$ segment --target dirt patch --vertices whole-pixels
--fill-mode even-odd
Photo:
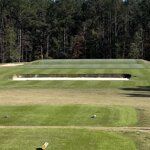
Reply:
[[[86,104],[113,105],[123,105],[144,107],[148,107],[150,103],[150,96],[149,98],[145,97],[129,97],[124,94],[122,94],[122,91],[118,90],[107,89],[101,90],[103,89],[97,90],[93,89],[85,90],[77,89],[73,90],[69,89],[21,89],[10,89],[6,90],[0,90],[0,105],[7,105],[34,104],[82,104]]]
[[[141,132],[150,133],[150,127],[97,127],[81,126],[0,126],[0,129],[33,129],[31,128],[38,129],[81,129],[96,130],[102,131],[121,132]]]

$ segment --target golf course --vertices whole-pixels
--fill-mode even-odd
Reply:
[[[22,63],[21,65],[16,64],[8,66],[4,64],[0,65],[0,149],[5,150],[34,150],[41,147],[45,142],[49,143],[47,150],[150,150],[150,62],[139,59],[55,59],[45,59],[31,62]],[[28,78],[32,80],[19,81],[15,81],[13,77],[22,78]],[[64,80],[64,77],[71,78],[71,80]],[[63,80],[55,80],[58,78],[62,78]],[[41,78],[45,78],[44,82]],[[97,80],[98,77],[102,80]],[[125,78],[128,80],[121,80]],[[87,78],[89,80],[83,80]]]

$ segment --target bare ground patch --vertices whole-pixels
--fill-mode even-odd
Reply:
[[[119,90],[107,90],[109,89],[103,90],[80,90],[74,89],[70,90],[66,89],[64,90],[60,89],[20,89],[22,90],[16,89],[11,89],[9,90],[0,90],[0,105],[10,105],[39,104],[86,104],[113,105],[125,105],[139,107],[149,107],[150,103],[150,97],[130,97],[123,93]]]
[[[38,129],[83,129],[96,130],[103,131],[118,132],[141,132],[150,133],[150,127],[95,127],[79,126],[0,126],[0,129],[33,129],[31,128]]]
[[[24,63],[8,63],[4,64],[1,64],[0,67],[12,67],[24,65]]]

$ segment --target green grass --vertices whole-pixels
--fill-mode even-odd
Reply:
[[[150,148],[150,133],[136,132],[137,133],[133,132],[129,132],[131,133],[126,132],[125,134],[124,132],[124,135],[129,137],[133,139],[134,139],[135,142],[137,146],[137,149],[142,150],[149,150]]]
[[[41,146],[45,142],[49,142],[49,146],[47,150],[51,149],[52,150],[137,150],[135,149],[145,150],[149,150],[149,135],[144,133],[126,133],[104,132],[94,130],[94,127],[101,126],[107,127],[130,126],[149,126],[150,122],[149,118],[150,110],[148,105],[150,81],[150,63],[147,61],[131,59],[130,60],[122,59],[89,60],[40,60],[25,64],[24,66],[12,67],[0,67],[0,101],[2,105],[5,100],[7,106],[0,106],[0,126],[71,126],[88,126],[93,127],[93,130],[77,129],[46,129],[42,128],[38,129],[34,128],[26,129],[0,129],[0,149],[9,150],[30,150]],[[12,76],[16,74],[87,74],[131,74],[132,76],[131,80],[127,81],[24,81],[22,82],[12,81]],[[93,114],[98,116],[94,119],[90,119]],[[19,101],[19,106],[8,106],[18,104]],[[27,102],[21,103],[21,99],[23,101],[27,100]],[[55,103],[59,104],[59,99],[62,105],[57,105]],[[73,105],[69,105],[70,100]],[[79,105],[74,105],[77,101]],[[41,105],[32,105],[34,104],[43,104]],[[55,104],[53,105],[45,105],[47,104]],[[129,90],[125,89],[129,87]],[[22,103],[25,106],[21,106]]]
[[[134,141],[131,138],[125,137],[122,134],[110,132],[91,131],[80,129],[82,130],[64,129],[1,129],[0,134],[0,149],[7,150],[30,150],[38,148],[45,142],[49,143],[47,150],[137,150],[136,145]]]
[[[25,64],[24,66],[14,67],[0,68],[0,87],[1,89],[12,88],[53,88],[60,89],[69,88],[67,89],[73,88],[80,89],[82,88],[86,89],[113,88],[133,87],[142,86],[149,86],[150,84],[150,70],[148,67],[149,62],[138,60],[130,59],[132,60],[117,60],[119,59],[114,60],[110,59],[112,60],[45,60],[37,61]],[[85,73],[92,74],[96,73],[99,74],[131,74],[132,76],[131,80],[129,81],[22,81],[12,81],[12,79],[13,75],[18,74],[87,74]]]
[[[24,66],[26,67],[33,68],[33,69],[38,68],[44,69],[46,68],[55,69],[53,68],[64,69],[76,69],[74,68],[83,69],[109,69],[114,68],[114,69],[118,68],[122,69],[129,68],[144,68],[143,64],[141,63],[140,62],[140,61],[132,59],[126,60],[128,59],[115,59],[117,60],[111,59],[85,59],[83,60],[79,59],[75,60],[69,59],[65,60],[61,59],[63,60],[40,60],[32,62],[28,65]]]
[[[37,60],[30,63],[33,64],[89,64],[87,63],[96,64],[113,64],[124,63],[126,64],[139,63],[141,62],[141,60],[131,59],[46,59],[42,60]]]
[[[121,107],[117,106],[111,107],[103,107],[87,105],[65,105],[63,106],[0,106],[0,125],[6,125],[4,126],[11,125],[24,125],[22,126],[30,125],[39,126],[37,125],[46,126],[130,126],[135,125],[138,121],[137,113],[135,109],[130,107]],[[93,119],[90,117],[95,114],[97,117]]]

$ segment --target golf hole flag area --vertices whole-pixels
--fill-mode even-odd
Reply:
[[[69,59],[67,60],[38,60],[33,62],[25,63],[21,65],[11,65],[11,64],[0,67],[0,149],[5,150],[38,150],[42,149],[51,150],[150,150],[150,66],[149,61],[130,59],[109,59],[99,60],[95,59],[91,60],[73,60]]]

